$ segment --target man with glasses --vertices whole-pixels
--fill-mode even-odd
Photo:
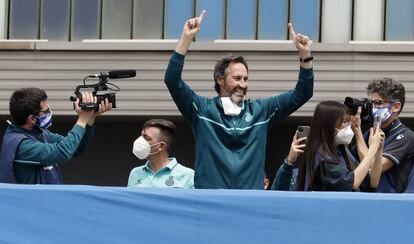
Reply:
[[[79,98],[74,104],[75,110],[78,115],[78,119],[72,130],[68,132],[67,136],[63,136],[50,132],[48,129],[52,122],[52,112],[49,107],[47,100],[47,96],[45,91],[37,88],[22,88],[13,92],[10,100],[9,107],[12,120],[9,125],[3,138],[0,157],[0,183],[7,183],[36,184],[63,184],[62,179],[59,171],[58,164],[65,162],[78,155],[84,152],[90,143],[93,134],[95,117],[112,108],[112,105],[106,100],[100,104],[98,112],[90,111],[84,111],[79,106]],[[90,93],[82,93],[82,102],[87,103],[96,103],[97,99]]]
[[[405,101],[405,89],[402,84],[390,78],[383,78],[381,79],[376,79],[369,83],[367,88],[367,92],[372,102],[372,115],[379,118],[382,130],[384,131],[386,138],[384,142],[384,147],[382,157],[382,173],[379,185],[376,190],[379,192],[414,192],[413,166],[414,160],[414,133],[399,120],[399,116],[403,108]],[[359,117],[354,115],[359,119],[353,120],[353,127],[356,138],[356,142],[360,144],[358,154],[361,161],[367,150],[366,144],[360,126],[361,122]]]

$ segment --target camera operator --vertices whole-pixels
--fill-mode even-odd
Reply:
[[[48,104],[46,91],[36,88],[22,88],[14,91],[10,99],[9,108],[13,123],[10,123],[4,136],[0,156],[0,182],[5,183],[38,184],[63,184],[62,179],[59,171],[58,164],[65,162],[78,155],[84,152],[90,143],[94,130],[95,117],[111,109],[113,105],[106,100],[101,102],[98,111],[84,111],[79,106],[79,98],[74,104],[75,111],[78,115],[78,119],[76,123],[66,136],[61,135],[50,132],[48,129],[52,122],[52,112]],[[84,103],[96,103],[97,99],[90,93],[82,92],[82,99]]]
[[[374,80],[368,84],[367,92],[372,102],[372,117],[379,117],[382,129],[386,137],[381,161],[382,173],[378,187],[376,189],[377,192],[395,192],[399,193],[406,192],[414,192],[413,168],[414,158],[414,133],[399,120],[399,115],[403,108],[405,101],[405,89],[402,84],[390,78],[381,78],[383,79]],[[359,115],[362,113],[359,107],[357,116],[353,116],[352,127],[356,137],[357,149],[358,154],[361,160],[365,156],[367,151],[366,140],[361,129],[361,120]]]

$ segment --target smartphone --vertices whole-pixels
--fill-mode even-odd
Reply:
[[[297,139],[304,137],[308,137],[310,129],[310,126],[298,126],[297,131]]]
[[[381,127],[381,120],[379,115],[376,115],[374,118],[373,127],[374,131],[374,133],[378,125]]]

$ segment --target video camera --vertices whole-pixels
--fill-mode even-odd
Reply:
[[[348,97],[346,97],[344,103],[349,109],[351,115],[355,115],[358,111],[358,107],[361,107],[361,121],[364,122],[368,122],[372,121],[372,101],[367,98],[363,98],[360,100],[356,98]]]
[[[70,101],[75,102],[79,98],[80,102],[79,105],[82,110],[92,111],[90,110],[98,111],[100,103],[106,99],[108,99],[108,102],[112,104],[112,108],[116,108],[116,102],[115,95],[117,91],[121,91],[119,87],[113,84],[108,82],[108,79],[117,79],[135,77],[137,72],[134,70],[114,70],[107,73],[103,73],[91,75],[86,76],[83,80],[83,84],[76,87],[74,92],[75,96],[70,96]],[[82,103],[82,95],[79,89],[84,89],[86,88],[93,88],[92,94],[97,97],[97,103]],[[86,80],[89,78],[98,78],[100,82],[93,84],[86,84]],[[96,94],[101,91],[106,91],[108,90],[114,91],[116,92],[101,94]]]

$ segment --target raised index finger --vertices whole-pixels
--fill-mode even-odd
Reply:
[[[206,14],[206,10],[202,10],[202,11],[198,18],[198,23],[199,21],[200,25],[203,20]]]
[[[295,38],[296,34],[294,30],[293,25],[290,23],[288,23],[289,34],[291,39],[293,40]]]

